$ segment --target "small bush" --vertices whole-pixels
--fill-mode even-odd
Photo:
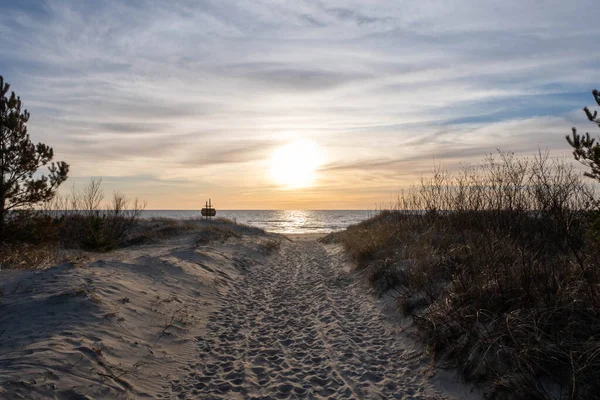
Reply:
[[[104,196],[101,189],[101,180],[93,180],[81,191],[73,190],[69,196],[55,199],[47,205],[45,211],[47,215],[52,216],[58,232],[58,237],[62,245],[68,248],[82,248],[88,250],[105,251],[113,249],[126,243],[127,236],[137,225],[145,205],[136,198],[132,203],[121,193],[115,192],[111,200],[106,207],[102,207]]]
[[[25,243],[31,245],[37,245],[55,242],[59,233],[55,221],[53,217],[42,212],[30,210],[20,210],[9,214],[5,222],[3,240],[4,244]]]

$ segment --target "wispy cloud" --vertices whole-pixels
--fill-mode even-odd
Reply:
[[[272,0],[134,1],[25,1],[0,3],[0,70],[31,111],[30,131],[33,138],[54,146],[57,156],[72,163],[73,177],[106,176],[109,186],[147,197],[152,208],[193,208],[197,199],[209,191],[235,209],[267,201],[271,206],[370,207],[429,168],[433,156],[451,166],[471,161],[499,148],[526,153],[541,147],[567,154],[563,138],[573,123],[585,123],[576,111],[591,101],[590,90],[597,84],[600,57],[594,49],[599,35],[600,4],[595,0],[528,2],[512,0],[482,2],[478,1],[305,0],[290,2]],[[302,191],[280,191],[268,180],[267,160],[274,147],[301,136],[321,143],[328,155],[316,188]]]

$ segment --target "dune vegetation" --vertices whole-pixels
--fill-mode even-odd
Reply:
[[[490,156],[480,164],[449,173],[437,167],[432,175],[400,194],[397,205],[370,219],[324,239],[341,243],[377,294],[393,294],[400,312],[414,321],[420,339],[426,343],[440,365],[456,368],[469,381],[492,386],[492,393],[499,398],[548,399],[592,399],[600,390],[600,216],[591,173],[586,177],[569,160],[551,159],[547,154],[539,153],[530,158],[518,157],[508,152]],[[586,157],[592,160],[593,149]]]
[[[458,369],[468,381],[493,382],[497,393],[510,392],[521,398],[592,398],[600,389],[600,263],[599,253],[600,225],[592,188],[568,162],[551,160],[543,154],[527,159],[501,154],[477,166],[452,174],[438,170],[429,178],[402,194],[395,208],[326,239],[341,242],[378,294],[394,293],[400,312],[412,317],[422,339],[436,356],[438,361]]]

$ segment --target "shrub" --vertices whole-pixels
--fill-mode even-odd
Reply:
[[[46,244],[55,242],[58,235],[58,230],[53,217],[42,212],[30,210],[20,210],[9,213],[5,222],[5,234],[4,243],[26,243],[32,245]]]
[[[59,239],[64,247],[79,247],[84,249],[106,251],[126,243],[126,236],[137,224],[145,205],[137,199],[131,202],[121,193],[115,192],[110,202],[105,208],[101,207],[104,197],[101,187],[101,179],[93,180],[81,191],[73,190],[69,196],[55,199],[46,208],[46,214],[52,216],[57,227]]]

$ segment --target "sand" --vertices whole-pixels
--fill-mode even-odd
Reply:
[[[326,233],[303,233],[297,234],[292,233],[288,234],[283,234],[283,237],[284,236],[291,241],[315,241],[327,235]]]
[[[66,264],[40,271],[1,271],[0,276],[4,297],[0,299],[0,399],[42,399],[129,398],[156,397],[170,381],[178,376],[182,366],[195,362],[195,336],[204,334],[209,314],[220,306],[224,295],[241,273],[264,257],[263,237],[253,236],[233,241],[196,246],[194,235],[184,235],[157,245],[132,247],[106,254],[87,254],[93,261],[81,266]]]
[[[342,252],[333,246],[325,246],[306,236],[282,240],[280,249],[269,254],[264,244],[274,237],[256,234],[198,246],[192,233],[154,245],[133,247],[102,255],[83,266],[63,265],[40,271],[1,272],[4,296],[0,304],[0,399],[177,398],[200,399],[384,399],[393,398],[436,399],[465,398],[470,395],[468,388],[436,373],[419,346],[400,332],[380,310],[378,303],[350,273]]]
[[[284,242],[279,253],[264,264],[254,266],[228,293],[224,306],[209,317],[207,335],[197,338],[198,359],[196,364],[187,367],[184,377],[173,382],[163,397],[214,399],[388,399],[392,398],[431,399],[469,398],[469,388],[435,375],[421,348],[389,323],[362,285],[354,284],[339,250],[332,251],[307,237],[293,242]]]

